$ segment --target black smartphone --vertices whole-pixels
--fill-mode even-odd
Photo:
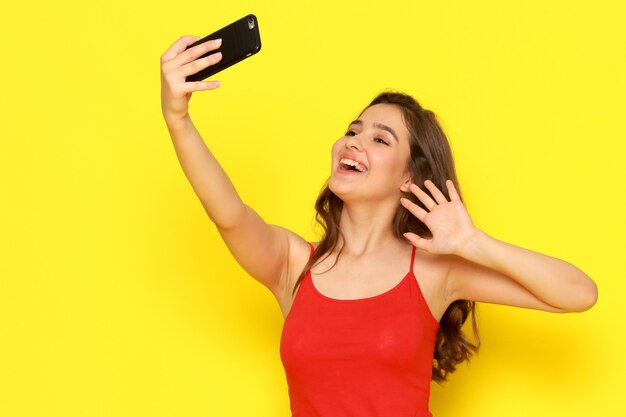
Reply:
[[[241,61],[257,53],[261,48],[260,34],[256,15],[250,14],[189,45],[186,49],[193,47],[209,40],[221,38],[222,42],[220,48],[209,52],[197,58],[197,60],[218,52],[222,52],[222,59],[217,63],[186,77],[186,81],[200,81]]]

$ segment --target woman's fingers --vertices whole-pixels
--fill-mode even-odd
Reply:
[[[180,71],[180,75],[186,76],[194,74],[207,67],[215,64],[222,59],[222,53],[218,52],[209,55],[203,58],[194,60],[182,66]]]
[[[187,76],[196,73],[207,67],[215,64],[222,59],[222,54],[218,52],[208,56],[191,62],[182,67],[179,75],[183,75],[183,82]],[[220,85],[220,81],[191,81],[187,82],[184,82],[180,89],[185,93],[191,93],[200,90],[209,90],[218,88]]]
[[[403,233],[403,237],[404,235],[407,240],[409,240],[412,245],[419,249],[425,250],[428,251],[430,246],[430,239],[425,239],[421,237],[414,233],[408,232],[405,233]]]
[[[161,62],[163,63],[169,61],[184,52],[187,46],[200,39],[199,37],[195,36],[183,36],[180,38],[165,51],[161,57]]]
[[[404,197],[400,199],[401,204],[415,216],[421,221],[424,222],[424,218],[429,213],[408,199]]]
[[[196,63],[191,68],[196,68],[196,71],[188,74],[179,74],[184,76],[195,73],[199,69],[203,68],[218,61],[221,57],[215,61],[216,57],[214,57],[210,60],[205,59],[217,54],[212,54],[206,57],[203,56],[217,49],[221,46],[221,39],[210,40],[190,48],[187,47],[199,39],[192,36],[183,36],[162,55],[161,60],[163,71],[167,73],[176,71],[180,68],[184,68],[189,71],[188,63]],[[197,58],[202,57],[202,59]]]
[[[209,53],[210,52],[220,48],[222,40],[220,39],[214,39],[202,43],[186,50],[180,55],[181,59],[185,63],[195,60],[199,57]]]
[[[446,183],[450,197],[451,201],[454,200],[460,200],[460,197],[457,192],[455,188],[454,184],[452,180],[447,180]]]
[[[410,191],[414,193],[418,198],[425,206],[427,209],[431,210],[437,205],[427,193],[423,191],[420,187],[415,184],[411,184],[409,187]]]
[[[443,194],[432,181],[428,180],[427,179],[424,183],[426,187],[431,193],[437,202],[437,203],[441,204],[449,201],[446,198]]]
[[[185,82],[187,76],[196,73],[205,68],[215,64],[221,60],[222,56],[221,52],[209,53],[220,48],[223,40],[217,39],[203,42],[190,48],[188,46],[200,39],[196,36],[183,36],[169,48],[161,57],[161,66],[163,75],[167,77],[173,76],[173,82]],[[216,82],[189,82],[183,89],[187,92],[195,91],[199,89],[204,89],[210,84],[215,86]]]
[[[202,90],[210,90],[218,88],[222,84],[218,81],[189,81],[191,82],[186,82],[180,87],[180,91],[186,94],[191,93]]]

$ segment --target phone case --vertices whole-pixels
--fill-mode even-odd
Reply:
[[[257,53],[261,48],[260,34],[256,15],[250,14],[195,42],[187,47],[186,50],[209,40],[221,38],[222,43],[219,49],[208,52],[197,59],[203,58],[213,53],[222,52],[222,58],[218,63],[203,69],[197,73],[187,76],[185,81],[200,81],[225,69]]]

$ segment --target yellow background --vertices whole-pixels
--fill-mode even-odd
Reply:
[[[218,90],[193,94],[190,114],[203,137],[231,177],[242,198],[271,223],[280,224],[314,241],[313,203],[330,167],[330,146],[352,119],[381,89],[392,88],[408,92],[439,116],[450,138],[467,207],[476,225],[495,238],[570,261],[591,276],[599,286],[599,303],[586,313],[558,314],[487,304],[477,306],[483,346],[475,360],[460,367],[443,386],[432,384],[431,407],[434,416],[623,416],[626,377],[624,325],[625,178],[626,8],[623,1],[414,1],[306,2],[276,1],[115,2],[13,2],[1,12],[0,138],[1,236],[0,289],[0,416],[272,416],[289,416],[287,389],[278,349],[283,316],[270,292],[244,273],[228,252],[180,168],[160,110],[159,57],[181,35],[203,36],[251,12],[258,16],[263,46],[260,53],[215,77],[223,83]]]

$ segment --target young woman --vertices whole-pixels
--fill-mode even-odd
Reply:
[[[220,44],[207,42],[185,51],[198,37],[182,36],[161,57],[162,111],[181,166],[208,214],[237,262],[275,295],[285,318],[280,349],[288,383],[293,417],[383,416],[396,417],[430,416],[428,405],[431,379],[442,383],[460,362],[467,361],[480,345],[475,319],[475,302],[487,302],[555,312],[577,312],[589,309],[597,300],[597,286],[584,272],[568,262],[499,241],[474,226],[464,206],[448,141],[433,112],[422,108],[412,97],[401,93],[380,93],[347,128],[345,133],[332,147],[332,172],[316,202],[317,219],[326,231],[320,242],[313,244],[287,229],[264,222],[254,210],[242,202],[229,179],[203,141],[188,115],[188,102],[193,92],[218,88],[219,82],[185,82],[185,77],[219,61],[219,54],[195,60]],[[475,344],[464,337],[461,327],[472,313]]]

